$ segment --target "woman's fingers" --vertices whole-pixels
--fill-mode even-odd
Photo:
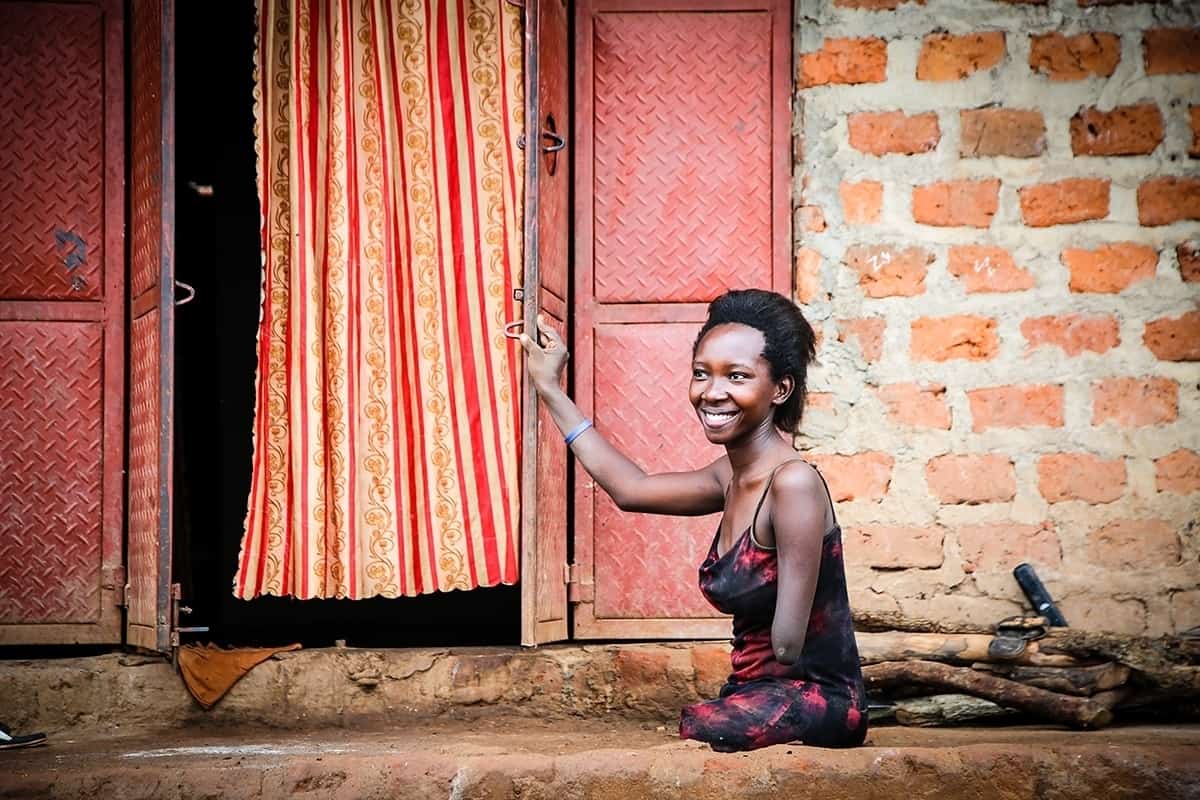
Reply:
[[[547,342],[546,349],[565,349],[565,343],[555,328],[545,321],[543,317],[539,315],[537,320],[538,330],[541,335]]]

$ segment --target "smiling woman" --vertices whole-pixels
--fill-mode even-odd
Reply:
[[[530,377],[579,462],[624,511],[699,516],[722,510],[723,518],[699,572],[700,588],[715,608],[733,616],[732,673],[717,699],[683,709],[680,736],[700,740],[721,751],[745,750],[794,741],[817,746],[842,747],[861,744],[866,735],[866,703],[848,603],[840,531],[826,483],[815,469],[798,458],[789,441],[803,416],[807,366],[814,356],[814,334],[798,308],[782,295],[759,290],[730,291],[713,301],[694,346],[689,397],[709,442],[724,446],[727,454],[700,470],[649,475],[625,456],[589,424],[558,383],[568,355],[562,339],[550,326],[539,324],[539,342],[523,335]]]

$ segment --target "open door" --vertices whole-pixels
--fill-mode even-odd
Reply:
[[[706,440],[687,399],[691,346],[711,300],[726,289],[756,287],[791,294],[790,128],[791,48],[790,2],[780,0],[579,0],[575,29],[575,308],[573,356],[575,400],[606,437],[650,472],[698,468],[723,454]],[[718,616],[698,590],[696,572],[716,532],[717,517],[683,518],[623,513],[577,469],[574,496],[574,559],[582,591],[573,618],[575,638],[727,638],[729,621]]]
[[[124,412],[124,153],[123,12],[120,0],[69,3],[0,2],[0,644],[120,643],[122,628],[120,603],[125,580],[122,561]]]
[[[565,0],[525,0],[525,71],[526,101],[525,166],[524,311],[525,331],[535,331],[539,313],[566,336],[568,329],[567,277],[569,176],[569,153],[564,152],[569,130],[567,15]],[[567,508],[567,450],[558,431],[527,378],[523,384],[521,548],[522,644],[529,646],[568,638]]]
[[[171,550],[174,309],[173,251],[174,233],[174,171],[173,0],[133,0],[131,9],[130,80],[131,104],[130,273],[129,389],[127,571],[127,643],[143,648],[166,652],[171,646]]]

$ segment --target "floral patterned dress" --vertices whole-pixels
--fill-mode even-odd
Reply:
[[[754,521],[723,556],[717,550],[720,527],[699,573],[700,589],[716,609],[733,616],[732,673],[716,699],[684,708],[681,718],[680,737],[708,742],[717,751],[741,751],[790,742],[826,747],[850,747],[863,743],[867,729],[866,700],[848,600],[840,528],[835,521],[823,538],[819,573],[802,655],[793,665],[784,665],[775,659],[770,639],[778,586],[778,562],[775,550],[759,546],[753,537]],[[772,472],[756,509],[755,520],[775,476]]]

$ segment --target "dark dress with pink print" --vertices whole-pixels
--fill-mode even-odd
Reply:
[[[775,611],[778,580],[778,564],[775,550],[759,546],[753,537],[754,522],[723,556],[717,554],[719,531],[699,572],[700,590],[718,611],[733,615],[732,673],[716,699],[683,708],[679,736],[707,742],[717,751],[743,751],[789,742],[825,747],[847,747],[861,745],[867,732],[866,698],[848,601],[840,528],[835,521],[823,538],[821,560],[813,604],[801,657],[791,666],[776,661],[771,644],[771,629]],[[756,519],[774,476],[772,472],[754,515]]]

